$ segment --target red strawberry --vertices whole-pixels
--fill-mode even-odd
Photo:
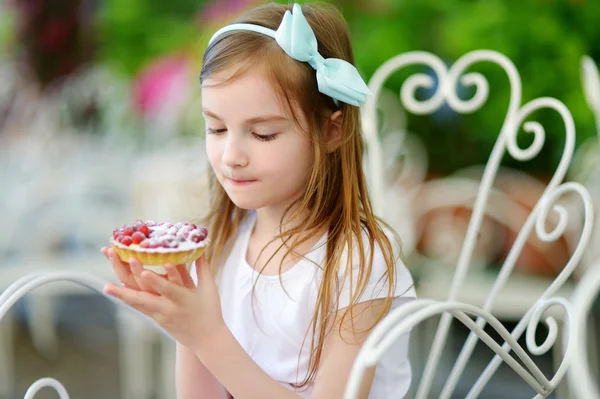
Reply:
[[[198,243],[202,241],[206,238],[206,235],[202,234],[203,233],[198,230],[193,230],[190,234],[188,239],[195,243]]]
[[[132,238],[129,236],[125,236],[121,241],[122,244],[128,246],[132,244]]]
[[[146,225],[141,225],[137,230],[137,231],[142,233],[146,237],[148,237],[150,234],[150,230],[148,226]]]
[[[132,236],[133,232],[134,231],[130,228],[128,227],[123,230],[123,235],[128,236]]]
[[[146,236],[141,232],[138,231],[134,233],[133,234],[131,237],[132,241],[134,244],[138,244],[145,240]]]

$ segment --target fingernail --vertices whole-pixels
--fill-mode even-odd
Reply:
[[[112,291],[111,293],[112,286],[107,285],[103,288],[103,292],[108,295],[113,295]]]

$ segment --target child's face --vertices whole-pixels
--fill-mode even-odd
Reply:
[[[250,71],[224,85],[209,87],[228,75],[218,75],[204,80],[202,87],[202,105],[207,127],[206,148],[211,167],[230,198],[239,207],[245,209],[258,209],[268,207],[284,209],[303,193],[314,158],[310,139],[295,126],[293,121],[279,104],[275,93],[266,79],[257,72]],[[307,126],[301,114],[303,126]]]

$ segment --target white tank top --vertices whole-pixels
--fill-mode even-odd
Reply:
[[[307,337],[306,344],[302,345],[314,312],[317,294],[322,275],[320,268],[313,264],[324,265],[326,235],[322,237],[308,254],[288,271],[278,275],[261,275],[247,263],[246,256],[249,240],[255,221],[255,213],[251,212],[241,224],[229,256],[215,278],[219,291],[224,321],[239,343],[257,364],[276,381],[293,390],[290,384],[301,382],[308,372],[311,334]],[[408,355],[409,333],[400,338],[381,360],[377,367],[369,399],[403,398],[410,386],[411,371]],[[375,252],[369,286],[361,298],[360,302],[387,297],[387,281],[379,281],[386,269],[381,250]],[[397,275],[393,307],[416,297],[411,276],[402,262],[398,261],[396,268]],[[339,303],[339,310],[348,306],[351,295],[345,284]],[[309,398],[312,390],[311,386],[296,391],[304,398]],[[195,269],[191,274],[195,277]]]

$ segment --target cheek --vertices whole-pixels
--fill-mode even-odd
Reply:
[[[277,160],[276,164],[279,165],[277,173],[283,178],[287,177],[297,181],[304,178],[308,174],[313,163],[313,156],[312,149],[309,143],[303,141],[297,142],[290,146],[286,146],[286,149],[275,153],[274,156]]]
[[[207,157],[212,168],[215,169],[219,167],[220,161],[222,157],[222,145],[220,144],[221,140],[216,140],[210,136],[206,136],[206,151]]]

